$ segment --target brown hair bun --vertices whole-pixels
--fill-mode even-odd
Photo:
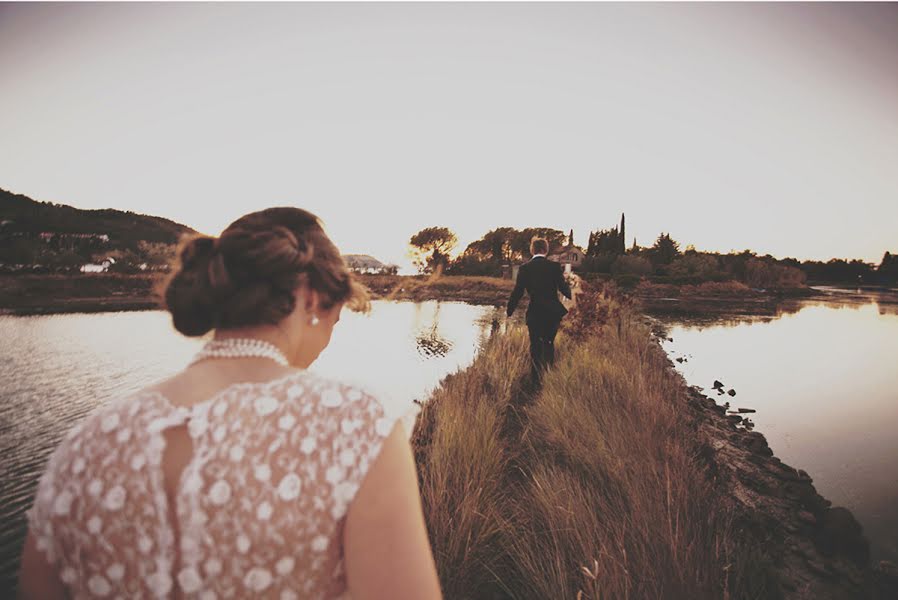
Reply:
[[[295,309],[295,291],[303,285],[317,292],[323,309],[328,309],[338,303],[346,303],[350,309],[363,311],[369,308],[368,292],[349,271],[336,247],[325,233],[317,217],[301,208],[280,207],[248,214],[235,221],[217,238],[198,236],[182,241],[176,263],[163,291],[165,306],[171,312],[175,328],[186,336],[201,336],[211,330],[278,323]]]

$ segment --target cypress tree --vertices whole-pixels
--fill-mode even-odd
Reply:
[[[625,239],[625,215],[626,214],[622,213],[620,229],[620,254],[626,254]]]

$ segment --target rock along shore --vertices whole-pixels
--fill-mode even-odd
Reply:
[[[687,405],[694,418],[700,440],[700,458],[726,491],[721,500],[730,504],[736,517],[733,526],[760,541],[771,564],[769,568],[780,583],[782,598],[790,600],[859,599],[893,600],[898,598],[898,574],[891,563],[870,564],[869,546],[860,526],[848,509],[834,506],[817,492],[809,475],[784,463],[774,455],[763,434],[744,426],[744,417],[727,413],[728,407],[703,394],[700,388],[688,387]]]

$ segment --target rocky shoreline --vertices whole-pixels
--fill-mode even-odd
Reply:
[[[784,463],[773,454],[764,435],[745,425],[745,418],[738,414],[728,414],[728,403],[720,405],[696,387],[688,387],[686,402],[700,438],[700,457],[724,492],[721,501],[729,504],[735,516],[734,525],[742,534],[754,537],[761,543],[768,563],[767,568],[778,585],[781,598],[785,600],[857,600],[863,598],[878,600],[893,600],[898,597],[898,572],[894,564],[883,561],[875,566],[870,563],[869,546],[860,526],[848,509],[834,506],[817,492],[809,475]]]

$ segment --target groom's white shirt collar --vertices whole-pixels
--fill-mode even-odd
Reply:
[[[546,254],[534,254],[533,256],[532,254],[532,259],[534,259],[538,257],[541,257],[546,258]]]

